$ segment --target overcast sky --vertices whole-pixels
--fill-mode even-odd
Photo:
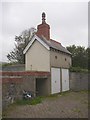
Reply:
[[[27,29],[33,27],[37,28],[37,25],[41,23],[41,16],[42,12],[45,12],[46,14],[46,21],[50,26],[50,34],[51,38],[55,40],[60,42],[64,47],[75,44],[77,47],[78,45],[87,47],[88,45],[88,2],[47,2],[2,2],[2,37],[3,35],[2,40],[0,43],[2,42],[2,44],[0,44],[0,48],[2,47],[2,61],[7,61],[7,57],[6,56],[12,49],[13,51],[15,39],[15,35],[19,35],[22,31]],[[1,54],[1,50],[0,49],[0,54]],[[0,62],[1,60],[1,56],[0,57]],[[1,36],[1,32],[0,30],[0,34]]]

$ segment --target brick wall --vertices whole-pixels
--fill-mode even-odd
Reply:
[[[0,72],[0,76],[2,76],[2,100],[3,100],[2,102],[3,108],[7,108],[6,107],[17,99],[22,99],[23,90],[29,91],[33,91],[32,92],[35,97],[36,93],[36,79],[39,78],[43,78],[41,79],[45,78],[47,79],[47,83],[50,83],[50,73],[48,72],[28,72],[22,71],[24,72]],[[51,93],[50,92],[50,91],[51,90],[47,91],[47,94]],[[49,86],[47,86],[47,89],[51,87]]]
[[[46,87],[44,91],[46,91],[47,95],[51,94],[50,93],[50,88],[51,90],[50,85],[51,87],[50,83],[51,75],[50,77],[50,72],[27,72],[24,71],[20,72],[0,72],[0,77],[1,78],[1,75],[2,77],[2,82],[1,81],[1,80],[0,78],[0,82],[1,84],[2,83],[2,95],[3,101],[2,100],[3,106],[3,108],[7,107],[12,101],[13,103],[13,100],[18,99],[22,99],[22,91],[24,90],[29,91],[33,91],[34,95],[37,93],[35,93],[36,91],[36,79],[44,80],[47,79],[47,81],[44,81],[46,85],[45,87]],[[90,74],[84,73],[82,73],[70,72],[70,89],[74,91],[87,90],[90,83],[88,83],[88,79],[90,75]],[[12,100],[10,98],[11,96]]]
[[[42,35],[48,40],[50,40],[50,26],[47,24],[46,23],[38,25],[37,29],[38,29],[37,33],[35,34],[38,35],[40,38]]]

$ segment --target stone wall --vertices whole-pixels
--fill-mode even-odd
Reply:
[[[23,90],[27,91],[31,91],[34,97],[35,95],[36,97],[36,81],[37,77],[39,80],[41,77],[42,82],[44,77],[47,81],[47,83],[50,83],[50,73],[48,72],[3,72],[1,73],[0,71],[0,75],[2,76],[2,104],[3,108],[6,108],[9,104],[13,103],[16,99],[22,99],[23,95],[22,97],[23,93]],[[47,95],[50,94],[50,86],[47,86],[48,92],[47,90]]]
[[[0,72],[0,79],[2,76],[2,95],[3,101],[2,99],[3,108],[7,107],[9,104],[14,102],[14,100],[18,99],[22,99],[23,90],[29,91],[33,92],[33,95],[36,96],[36,83],[38,83],[39,88],[41,86],[39,85],[44,86],[38,90],[41,92],[42,91],[44,96],[44,92],[46,96],[47,95],[50,95],[51,83],[50,84],[51,77],[50,72],[30,72],[24,71],[20,72],[16,71],[18,72],[13,71],[15,72],[9,72],[11,71],[7,72],[3,71],[4,72]],[[70,72],[70,90],[77,91],[83,90],[87,90],[88,88],[88,79],[90,75],[89,73],[89,75],[86,73],[82,73]],[[43,81],[43,83],[41,82],[39,81]],[[0,81],[1,83],[1,78]],[[37,82],[36,81],[37,79]],[[89,83],[90,85],[90,82]]]
[[[87,73],[74,72],[70,72],[70,89],[74,91],[87,90],[88,90],[88,87],[90,82],[88,82],[89,74]]]

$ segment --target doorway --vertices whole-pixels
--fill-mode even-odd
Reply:
[[[36,96],[43,96],[47,95],[47,91],[48,93],[47,89],[48,90],[47,86],[48,88],[47,82],[47,78],[36,78]]]

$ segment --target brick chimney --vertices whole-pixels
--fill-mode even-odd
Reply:
[[[37,28],[37,33],[35,33],[39,36],[43,36],[48,40],[50,40],[50,27],[45,21],[46,19],[45,18],[46,16],[44,12],[42,14],[42,24],[38,25]]]

